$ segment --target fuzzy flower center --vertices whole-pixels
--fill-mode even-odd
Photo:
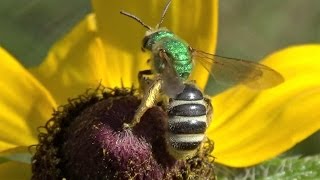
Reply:
[[[39,143],[36,147],[36,151],[32,163],[33,179],[60,179],[64,178],[69,179],[180,179],[197,178],[214,179],[212,158],[205,156],[197,156],[188,160],[177,160],[170,156],[166,149],[166,140],[164,136],[166,130],[167,112],[160,106],[156,106],[148,110],[142,118],[140,123],[135,126],[132,130],[123,130],[123,123],[127,123],[131,121],[140,102],[135,90],[122,88],[118,89],[108,90],[101,86],[98,89],[89,91],[75,99],[70,100],[68,105],[62,106],[54,112],[53,116],[43,128],[47,131],[39,133]]]

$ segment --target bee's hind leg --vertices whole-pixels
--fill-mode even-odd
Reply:
[[[197,153],[199,157],[207,157],[212,156],[211,154],[214,149],[214,142],[211,140],[206,136],[205,136],[198,150],[198,153]]]
[[[143,97],[139,106],[135,114],[133,119],[130,123],[126,123],[124,124],[124,128],[132,128],[137,124],[139,123],[141,118],[146,111],[150,108],[154,106],[157,101],[158,97],[159,96],[162,84],[162,79],[158,76],[153,79],[148,78],[144,78],[143,75],[146,75],[144,74],[152,71],[150,70],[146,70],[144,71],[140,71],[138,75],[138,77],[142,87],[141,87],[144,92]]]
[[[211,102],[211,98],[208,96],[204,96],[204,100],[206,104],[207,114],[206,112],[207,120],[207,126],[209,126],[212,120],[214,109]]]
[[[198,151],[198,155],[201,156],[209,156],[211,152],[214,148],[214,142],[211,140],[206,136],[205,135],[204,139],[201,144]],[[206,104],[207,114],[206,112],[207,120],[207,127],[209,126],[212,120],[213,112],[213,106],[212,106],[210,97],[206,96],[205,95],[204,100]]]

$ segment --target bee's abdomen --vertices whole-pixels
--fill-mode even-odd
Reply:
[[[202,142],[205,136],[205,132],[207,127],[207,111],[206,104],[202,92],[198,89],[192,84],[186,84],[185,88],[182,93],[178,94],[175,98],[169,100],[168,113],[168,128],[167,139],[169,147],[169,151],[174,157],[183,158],[187,158],[192,157]]]
[[[206,121],[206,116],[201,116],[197,117],[189,118],[174,116],[172,117],[170,117],[169,124],[169,131],[174,134],[200,134],[205,132],[207,125]]]
[[[175,150],[182,151],[196,150],[203,140],[207,125],[206,120],[206,115],[203,115],[199,116],[188,117],[182,116],[169,116],[168,124],[169,138],[169,143]]]
[[[199,104],[193,103],[191,104],[182,104],[175,106],[172,107],[169,111],[168,115],[171,116],[183,116],[190,117],[206,115],[206,108],[203,104]]]
[[[179,152],[182,154],[192,151],[196,151],[202,142],[204,138],[204,134],[206,130],[207,126],[206,107],[202,104],[180,104],[179,106],[174,106],[169,110],[168,129],[168,142],[171,147],[174,151]]]
[[[169,141],[171,146],[177,151],[185,151],[197,150],[197,149],[202,142],[204,137],[204,134],[171,134],[170,137]]]
[[[182,93],[178,94],[172,101],[176,100],[189,101],[203,100],[204,97],[203,96],[202,92],[193,85],[191,84],[185,84],[185,87]]]

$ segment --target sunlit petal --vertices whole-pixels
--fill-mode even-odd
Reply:
[[[0,138],[0,151],[18,146],[25,146],[36,143],[37,133],[36,128],[44,123],[49,117],[56,105],[49,92],[23,67],[11,56],[4,49],[0,48],[0,55],[1,59],[0,64],[0,71],[2,76],[0,78],[0,110],[1,108],[0,117],[0,125],[1,129]]]
[[[118,69],[126,76],[121,76],[125,85],[131,85],[132,82],[137,82],[137,74],[139,70],[149,69],[146,62],[150,55],[141,52],[141,42],[146,30],[145,28],[133,20],[120,14],[120,10],[124,10],[138,17],[149,26],[154,27],[160,22],[160,18],[165,5],[166,1],[151,1],[147,0],[129,1],[118,1],[92,0],[94,10],[97,16],[97,23],[99,31],[105,45],[110,46],[117,47],[119,56],[116,60],[119,65]],[[163,26],[168,28],[187,41],[193,47],[207,52],[214,53],[216,44],[217,28],[217,19],[218,5],[217,0],[193,1],[195,0],[182,0],[178,1],[173,1],[164,20]],[[208,78],[208,74],[205,69],[201,67],[197,67],[191,79],[196,80],[198,85],[203,88]],[[128,56],[132,59],[127,58]]]
[[[310,135],[320,129],[320,113],[319,109],[320,105],[320,45],[303,45],[285,49],[275,53],[266,58],[263,63],[273,68],[282,74],[286,80],[283,84],[271,89],[259,92],[250,90],[249,88],[239,86],[229,90],[218,96],[213,98],[213,102],[215,109],[215,118],[207,133],[210,139],[215,141],[215,147],[214,154],[217,162],[231,166],[240,167],[253,165],[282,153]]]
[[[29,164],[14,162],[5,162],[7,163],[0,164],[0,178],[4,180],[27,180],[31,179],[31,167]]]
[[[44,62],[38,67],[30,70],[50,91],[59,104],[65,103],[68,98],[74,97],[84,92],[89,88],[96,88],[100,82],[106,86],[109,87],[119,86],[122,72],[115,70],[115,66],[117,67],[118,54],[110,47],[108,57],[106,59],[104,47],[101,40],[97,35],[96,31],[95,16],[91,14],[88,16],[67,35],[53,46]]]

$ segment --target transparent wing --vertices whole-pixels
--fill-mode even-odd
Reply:
[[[211,54],[201,51],[192,49],[193,59],[201,64],[207,69],[217,82],[222,84],[233,85],[241,83],[251,88],[256,89],[264,89],[272,87],[282,83],[284,79],[281,74],[274,70],[264,65],[244,60],[223,57]]]
[[[159,52],[163,54],[161,55],[164,61],[165,67],[161,73],[160,74],[163,81],[162,88],[165,94],[172,98],[176,96],[178,94],[182,92],[185,86],[180,78],[177,73],[172,64],[171,59],[163,52]]]

